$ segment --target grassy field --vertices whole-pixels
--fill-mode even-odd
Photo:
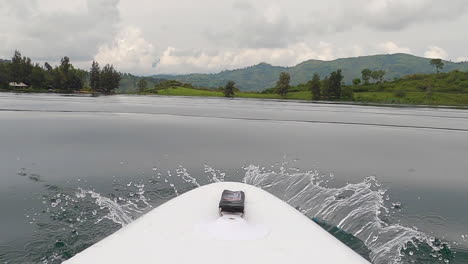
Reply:
[[[215,91],[203,90],[189,88],[181,87],[173,87],[166,89],[158,90],[157,94],[160,95],[182,96],[197,96],[216,97],[222,97],[223,93],[219,91]]]
[[[468,106],[468,94],[464,93],[456,93],[434,92],[430,93],[424,92],[406,92],[402,94],[395,92],[382,91],[384,92],[371,91],[373,92],[354,92],[354,97],[352,101],[359,103],[392,104],[423,105],[458,106]],[[160,90],[156,94],[161,95],[174,96],[189,96],[212,97],[222,97],[225,95],[220,91],[197,89],[182,87],[172,87]],[[308,91],[297,91],[288,93],[287,97],[283,98],[277,94],[267,93],[268,94],[249,92],[239,92],[235,93],[235,97],[242,98],[284,99],[295,100],[311,100],[312,94]],[[49,91],[42,90],[25,89],[19,92],[30,93],[46,93]],[[155,94],[154,92],[148,92],[144,93],[138,93],[143,95],[148,94]]]
[[[355,92],[353,101],[359,103],[396,104],[433,105],[462,106],[468,106],[468,94],[435,92],[431,93],[421,92],[407,92],[403,94],[398,94],[394,92]],[[181,96],[224,97],[222,91],[205,90],[182,87],[172,87],[167,89],[158,90],[157,95]],[[290,92],[284,99],[278,95],[269,93],[267,94],[248,92],[237,92],[234,97],[245,98],[283,99],[298,100],[311,100],[311,93],[308,91],[299,91],[295,92]],[[150,92],[148,93],[141,93],[144,94],[155,94]]]
[[[223,97],[224,95],[222,91],[207,90],[195,89],[183,87],[173,87],[166,89],[158,90],[157,95],[182,96],[195,96],[218,97]],[[279,99],[286,99],[311,100],[311,92],[301,91],[299,92],[293,92],[289,93],[287,97],[283,98],[276,94],[267,94],[248,92],[237,92],[234,97],[247,98],[256,98]],[[152,91],[147,93],[140,93],[143,94],[154,94]]]
[[[396,94],[391,92],[363,92],[359,93],[354,93],[354,101],[359,102],[379,103],[388,104],[404,104],[427,105],[440,105],[463,106],[468,106],[468,94],[452,93],[447,93],[435,92],[431,94],[424,92],[407,92],[403,97],[399,96],[396,96]]]

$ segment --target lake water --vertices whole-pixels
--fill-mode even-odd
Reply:
[[[468,263],[468,111],[449,109],[375,107],[283,101],[243,99],[132,96],[80,97],[52,95],[4,94],[0,95],[0,263],[59,263],[103,238],[160,204],[197,186],[216,181],[242,181],[261,187],[283,199],[311,218],[316,217],[321,224],[333,233],[336,226],[349,235],[343,241],[374,263]]]

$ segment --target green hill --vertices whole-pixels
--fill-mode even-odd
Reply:
[[[121,79],[122,78],[120,82],[119,87],[116,92],[121,93],[134,93],[138,91],[138,89],[137,85],[139,80],[144,79],[145,79],[147,83],[147,87],[154,87],[154,85],[159,84],[162,80],[157,78],[151,77],[143,77],[137,76],[130,74],[126,73],[121,75]]]
[[[463,107],[468,106],[468,72],[455,70],[448,73],[416,74],[410,75],[390,81],[385,82],[342,86],[340,98],[331,98],[326,96],[324,92],[325,87],[322,80],[321,95],[319,99],[312,96],[309,86],[303,84],[291,87],[288,94],[283,98],[272,89],[265,90],[260,93],[256,92],[236,91],[234,97],[279,99],[288,99],[311,100],[315,98],[316,101],[325,100],[341,101],[361,103],[390,104],[423,105],[439,105]],[[218,89],[194,88],[189,84],[176,81],[165,81],[152,88],[148,88],[138,94],[152,94],[178,96],[191,96],[220,97],[224,96],[222,90]]]
[[[318,73],[323,77],[338,69],[342,69],[345,77],[345,81],[348,85],[355,78],[361,77],[361,70],[367,68],[374,70],[386,70],[385,80],[391,80],[412,74],[425,73],[432,73],[436,70],[429,63],[430,59],[415,56],[406,54],[393,54],[391,55],[377,55],[338,59],[331,61],[309,60],[292,67],[273,66],[265,63],[261,63],[257,65],[241,69],[224,71],[216,74],[199,74],[177,75],[156,75],[152,78],[163,79],[170,79],[192,84],[195,86],[214,88],[225,85],[228,80],[232,80],[236,82],[236,86],[245,91],[260,91],[274,86],[280,73],[284,71],[291,73],[291,81],[293,85],[306,82],[312,78],[313,73]],[[468,71],[468,63],[455,63],[444,60],[445,66],[442,72],[447,72],[457,70]]]

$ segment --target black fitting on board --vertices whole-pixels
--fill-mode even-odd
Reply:
[[[219,210],[222,215],[223,212],[232,213],[239,213],[243,215],[244,214],[245,202],[245,193],[242,191],[236,191],[224,190],[222,193],[221,199],[219,203]]]

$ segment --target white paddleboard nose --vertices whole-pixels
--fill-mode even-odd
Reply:
[[[198,234],[205,237],[218,240],[236,241],[243,240],[258,240],[263,238],[267,236],[269,232],[268,228],[264,226],[258,225],[254,225],[247,222],[241,215],[237,214],[228,214],[224,213],[222,216],[215,220],[210,222],[200,224],[195,227]]]

